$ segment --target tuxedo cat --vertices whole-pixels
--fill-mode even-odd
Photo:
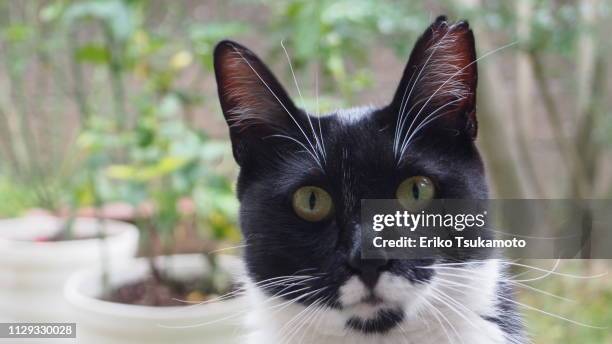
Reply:
[[[232,41],[220,41],[213,55],[221,107],[228,124],[235,158],[240,167],[237,190],[241,204],[240,221],[244,236],[248,292],[253,308],[248,320],[251,330],[247,343],[416,343],[527,343],[511,289],[504,281],[502,264],[497,259],[466,257],[452,262],[429,259],[413,260],[361,259],[360,199],[398,199],[404,202],[422,202],[433,198],[466,199],[486,199],[488,195],[483,164],[474,143],[477,135],[476,102],[477,69],[474,36],[467,22],[448,23],[445,17],[439,17],[416,42],[394,97],[388,106],[345,109],[322,116],[314,116],[297,107],[265,64],[248,49]]]

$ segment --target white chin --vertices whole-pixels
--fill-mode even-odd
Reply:
[[[357,276],[353,276],[346,281],[339,290],[340,298],[339,300],[343,307],[346,313],[364,319],[368,319],[375,316],[379,311],[387,309],[400,309],[405,311],[411,309],[415,301],[421,298],[416,296],[424,293],[426,287],[422,285],[412,283],[408,280],[402,277],[386,272],[380,275],[380,278],[372,293]],[[366,300],[372,296],[373,293],[378,302],[367,302]]]

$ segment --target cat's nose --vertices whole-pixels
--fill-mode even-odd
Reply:
[[[380,274],[389,268],[390,262],[388,259],[362,259],[361,253],[359,249],[352,251],[348,261],[348,264],[352,271],[359,276],[362,281],[368,288],[373,289],[376,285],[380,276]]]

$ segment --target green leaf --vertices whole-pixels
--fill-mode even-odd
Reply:
[[[106,171],[106,175],[111,178],[122,180],[133,180],[137,178],[137,170],[135,167],[127,165],[114,165],[109,167],[108,167]]]
[[[13,43],[21,42],[25,41],[34,35],[34,31],[31,27],[24,24],[15,24],[7,27],[4,31],[4,36],[7,41]]]
[[[110,60],[110,53],[106,47],[96,44],[87,44],[80,47],[75,51],[75,55],[76,59],[82,62],[88,62],[94,64],[101,64],[99,65],[107,64]]]

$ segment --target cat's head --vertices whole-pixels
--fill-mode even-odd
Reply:
[[[466,22],[449,23],[441,16],[425,32],[416,43],[392,100],[388,106],[339,110],[323,116],[315,116],[297,107],[271,72],[249,49],[228,40],[219,43],[214,53],[216,77],[222,109],[229,126],[234,156],[239,165],[238,196],[241,203],[240,222],[246,244],[245,257],[250,280],[268,296],[277,295],[307,305],[324,304],[343,316],[347,327],[364,332],[384,332],[396,326],[426,292],[428,284],[435,278],[433,270],[422,268],[433,264],[432,260],[370,260],[361,258],[360,199],[396,199],[401,184],[400,197],[417,200],[422,197],[480,199],[488,197],[482,162],[474,144],[477,128],[475,105],[477,77],[474,37]]]

